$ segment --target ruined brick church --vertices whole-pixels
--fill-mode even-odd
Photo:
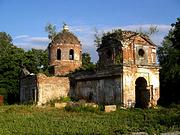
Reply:
[[[35,75],[24,69],[22,71],[20,81],[20,102],[36,102],[38,106],[45,104],[51,100],[68,96],[83,99],[100,104],[116,104],[125,107],[149,107],[156,106],[159,98],[159,67],[156,62],[156,46],[148,37],[138,33],[129,31],[122,31],[122,40],[116,40],[110,39],[102,43],[97,50],[99,57],[97,65],[97,70],[92,72],[75,73],[68,77],[62,77],[65,75],[81,67],[82,63],[82,45],[76,36],[68,30],[67,25],[64,25],[63,30],[57,34],[48,46],[49,56],[49,64],[51,67],[53,76],[49,77],[41,73]]]

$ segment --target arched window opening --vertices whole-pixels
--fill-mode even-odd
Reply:
[[[69,60],[74,60],[74,50],[72,48],[69,52]]]
[[[143,57],[145,53],[143,49],[139,49],[138,54],[140,57]]]
[[[61,60],[61,50],[59,48],[57,51],[57,60]]]
[[[112,54],[111,50],[108,50],[107,53],[107,57],[108,59],[112,58]]]
[[[82,61],[82,51],[80,51],[79,58],[80,61]]]

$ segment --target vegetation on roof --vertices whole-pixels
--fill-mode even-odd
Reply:
[[[76,36],[72,33],[67,30],[63,30],[55,36],[52,41],[52,44],[61,44],[59,43],[66,44],[80,44],[80,42]]]
[[[48,37],[51,41],[51,44],[80,44],[80,42],[76,36],[71,32],[69,31],[68,27],[64,22],[63,30],[61,32],[57,32],[56,27],[55,25],[51,24],[47,24],[45,27],[45,31],[48,32]]]
[[[125,41],[133,39],[131,38],[138,35],[141,36],[141,37],[152,45],[155,45],[150,39],[147,32],[146,33],[140,32],[127,31],[123,31],[120,29],[116,29],[114,30],[110,31],[112,32],[103,33],[101,37],[97,32],[95,35],[95,41],[94,39],[95,44],[98,49],[104,47],[108,47],[109,45],[120,44],[121,44],[122,40],[123,42]],[[154,32],[149,33],[151,34]],[[151,31],[150,29],[149,31]]]
[[[110,46],[108,45],[116,43],[118,42],[121,42],[123,40],[122,31],[121,29],[116,29],[118,30],[112,30],[111,32],[103,33],[101,38],[96,32],[95,37],[96,39],[94,41],[98,49],[99,48],[106,46]]]

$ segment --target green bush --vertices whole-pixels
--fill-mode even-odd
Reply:
[[[105,106],[101,104],[100,103],[99,108],[100,111],[104,111],[105,110]]]
[[[73,100],[69,97],[60,97],[60,100],[58,101],[63,102],[69,102]]]
[[[53,107],[54,105],[55,107],[55,103],[65,102],[69,102],[73,100],[69,97],[61,97],[56,99],[51,100],[45,104],[46,106],[49,105]]]
[[[67,105],[65,108],[66,111],[73,112],[99,112],[100,111],[99,108],[94,107],[90,106],[80,105]]]
[[[2,88],[0,88],[0,95],[3,96],[4,100],[4,104],[7,104],[7,96],[8,94],[6,89]]]

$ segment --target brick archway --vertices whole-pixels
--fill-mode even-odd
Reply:
[[[138,79],[137,77],[135,84],[136,84],[135,89],[135,96],[136,102],[135,107],[142,108],[147,108],[149,104],[150,100],[150,93],[147,89],[147,82],[145,78],[143,77],[139,77]]]

